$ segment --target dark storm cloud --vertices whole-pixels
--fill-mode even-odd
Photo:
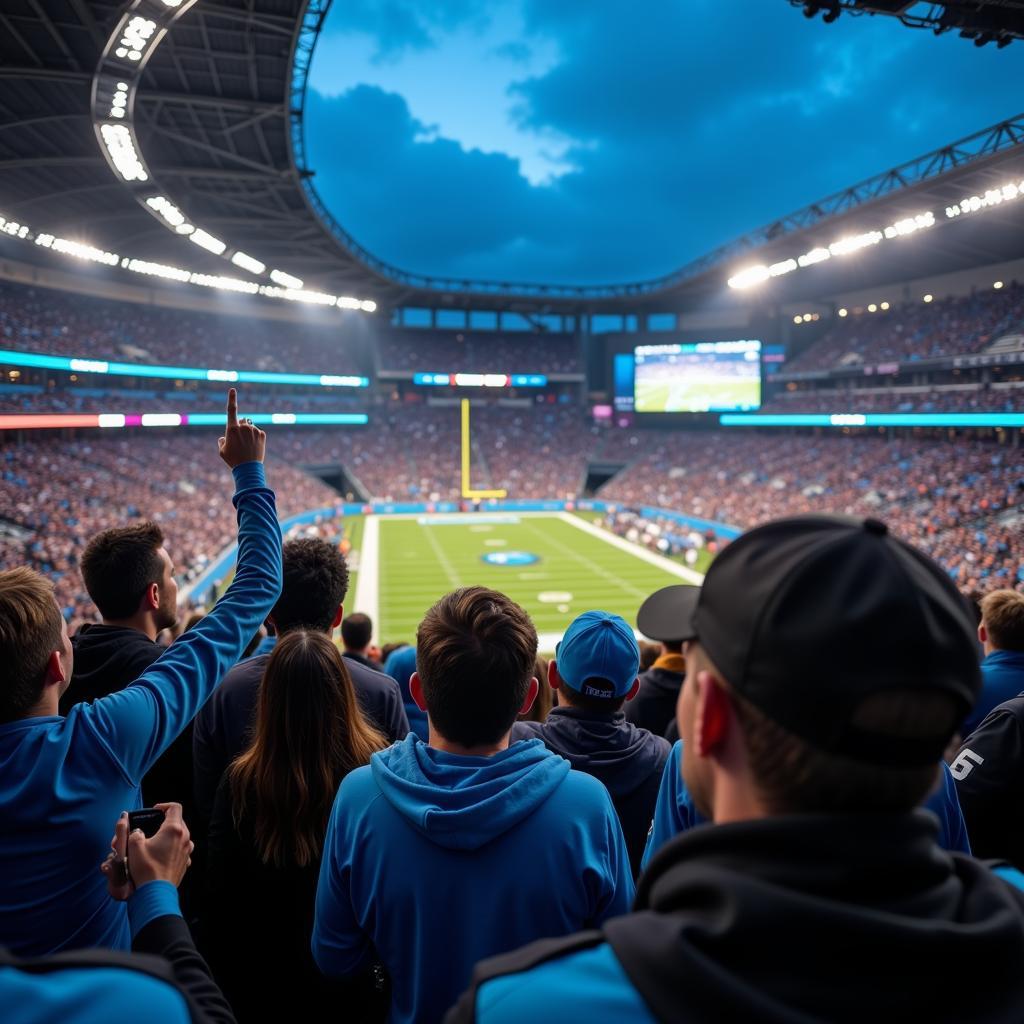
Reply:
[[[307,140],[321,193],[356,238],[384,259],[419,272],[505,279],[599,282],[636,279],[664,274],[722,242],[829,193],[1014,113],[1024,47],[981,51],[960,39],[912,32],[890,19],[844,18],[832,26],[803,18],[780,2],[691,0],[645,5],[638,21],[635,3],[526,0],[524,11],[529,31],[557,42],[563,59],[546,74],[512,84],[519,124],[575,140],[567,160],[576,170],[545,186],[530,185],[510,157],[467,150],[413,120],[402,98],[364,87],[330,101],[315,96],[307,121]],[[480,14],[471,0],[449,4],[444,16],[465,21]]]

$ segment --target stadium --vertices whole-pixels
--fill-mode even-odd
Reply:
[[[874,521],[933,561],[946,585],[983,610],[987,595],[1024,591],[1024,115],[977,124],[971,133],[806,202],[661,275],[609,284],[487,278],[405,269],[346,226],[312,162],[310,70],[327,34],[330,0],[9,0],[0,18],[0,573],[28,566],[50,582],[69,636],[124,618],[101,611],[86,582],[89,544],[101,532],[150,521],[160,526],[175,580],[178,623],[209,618],[245,578],[243,546],[218,449],[228,388],[237,389],[239,416],[267,434],[266,476],[285,541],[323,541],[346,557],[345,613],[368,618],[361,656],[383,671],[381,648],[414,645],[429,609],[451,591],[482,586],[504,594],[530,617],[541,656],[552,658],[580,615],[596,608],[624,619],[636,640],[675,641],[643,630],[637,612],[662,587],[697,586],[748,530],[784,517],[832,514]],[[829,39],[857,17],[962,37],[960,45],[1024,51],[1024,5],[1013,3],[776,2],[782,13]],[[0,946],[35,956],[65,948],[14,941],[10,900],[0,895]],[[356,994],[352,1020],[382,1020],[379,983]],[[391,1020],[441,1020],[425,1002],[410,1010],[396,986]],[[1024,992],[1019,988],[983,1020],[1024,1019]],[[223,982],[239,1020],[279,1019],[251,1005]],[[717,1019],[793,1019],[738,1004]],[[275,626],[261,621],[246,649],[271,651]],[[0,800],[5,835],[27,826]],[[414,728],[410,675],[398,680]],[[1024,867],[999,843],[983,852]]]

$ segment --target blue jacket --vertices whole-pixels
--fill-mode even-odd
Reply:
[[[541,937],[565,935],[627,911],[635,894],[624,839],[606,788],[533,741],[516,743],[491,757],[464,757],[435,750],[413,735],[373,757],[370,765],[351,772],[341,784],[330,819],[318,887],[312,949],[319,968],[332,977],[353,974],[379,956],[393,979],[391,1022],[438,1022],[469,982],[475,962]]]
[[[67,716],[37,717],[0,724],[0,893],[0,943],[19,955],[38,955],[83,947],[130,948],[129,926],[124,905],[110,900],[99,866],[108,852],[114,824],[122,811],[140,806],[140,779],[193,718],[273,606],[281,587],[281,536],[276,517],[273,491],[267,490],[262,464],[250,462],[234,469],[239,527],[239,558],[234,581],[211,613],[172,645],[139,679],[124,689],[88,704],[76,704]]]
[[[677,835],[707,821],[696,808],[681,775],[682,741],[675,741],[663,774],[653,821],[643,856],[642,867],[646,868],[655,852]],[[971,849],[955,783],[948,766],[943,763],[941,784],[924,804],[925,809],[933,813],[939,820],[938,844],[946,850],[970,854]]]
[[[416,670],[416,649],[409,645],[394,651],[388,658],[383,671],[398,682],[410,728],[422,741],[428,742],[428,725],[426,712],[421,710],[412,698],[409,685],[411,676]]]
[[[1001,650],[994,650],[984,658],[981,665],[982,677],[982,689],[974,708],[965,720],[961,729],[961,735],[965,740],[974,732],[984,719],[994,708],[1024,692],[1024,652]]]

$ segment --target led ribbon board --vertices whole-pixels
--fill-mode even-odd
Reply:
[[[413,384],[437,386],[482,387],[499,388],[497,387],[545,387],[548,382],[547,376],[542,374],[466,373],[442,373],[418,372],[413,375]]]
[[[7,430],[75,428],[92,428],[117,429],[131,427],[175,427],[224,426],[224,413],[150,413],[142,414],[120,413],[100,413],[96,414],[26,414],[0,415],[0,431]],[[248,413],[247,417],[255,424],[292,425],[363,425],[368,424],[368,414],[302,413]]]
[[[122,376],[235,383],[256,383],[278,385],[307,385],[311,386],[364,388],[370,386],[368,377],[350,375],[283,373],[263,371],[233,370],[117,362],[91,358],[54,356],[0,349],[0,364],[68,371],[78,373],[90,373]]]
[[[746,426],[771,427],[812,426],[838,428],[853,427],[992,427],[1013,428],[1024,427],[1024,413],[993,412],[989,413],[892,413],[778,414],[724,414],[719,417],[719,426],[728,427]]]

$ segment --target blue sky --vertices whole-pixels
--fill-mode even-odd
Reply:
[[[739,234],[856,181],[1019,112],[1024,44],[978,49],[966,40],[907,29],[893,19],[843,16],[832,26],[806,17],[781,0],[461,0],[336,0],[314,56],[306,114],[306,150],[320,196],[351,235],[377,256],[411,272],[482,279],[593,284],[645,279],[670,271]]]

